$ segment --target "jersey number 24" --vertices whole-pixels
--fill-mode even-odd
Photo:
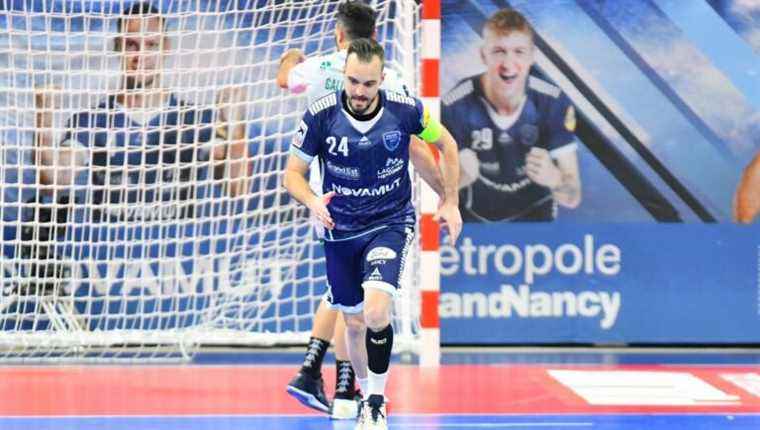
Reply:
[[[325,143],[329,144],[328,152],[332,155],[338,155],[338,153],[342,154],[344,157],[348,157],[349,153],[348,146],[348,141],[347,137],[341,137],[339,144],[335,136],[328,136]]]

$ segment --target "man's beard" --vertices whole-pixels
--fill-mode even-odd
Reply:
[[[352,98],[349,99],[349,105],[354,114],[363,115],[367,113],[371,106],[374,99],[375,98],[371,99],[365,97],[362,101],[366,103],[363,109],[359,109],[353,104],[354,100],[353,96]]]

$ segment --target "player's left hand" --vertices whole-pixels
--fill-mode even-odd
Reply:
[[[553,189],[561,185],[562,179],[561,172],[552,159],[548,151],[542,148],[532,147],[526,158],[526,172],[528,177],[534,182],[540,185]]]
[[[443,202],[439,207],[437,213],[434,215],[433,220],[439,223],[441,227],[445,228],[449,234],[449,242],[451,246],[455,245],[457,239],[462,229],[462,218],[458,206],[452,203]]]

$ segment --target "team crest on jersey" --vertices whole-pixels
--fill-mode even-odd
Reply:
[[[576,117],[575,110],[573,106],[569,106],[566,111],[564,121],[564,125],[567,131],[571,132],[575,132],[576,126]]]
[[[383,133],[383,143],[386,149],[391,152],[398,148],[401,141],[401,135],[400,131],[394,131],[390,132]]]
[[[522,144],[526,146],[531,147],[537,142],[538,138],[538,127],[532,124],[524,124],[520,129],[520,139]]]
[[[301,148],[308,130],[308,125],[303,121],[301,121],[298,130],[295,135],[292,142],[293,146],[298,147],[296,148]]]

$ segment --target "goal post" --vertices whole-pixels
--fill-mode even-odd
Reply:
[[[282,92],[273,82],[281,53],[295,46],[312,55],[335,50],[332,31],[338,0],[150,1],[159,12],[162,25],[156,29],[141,23],[138,42],[124,38],[123,13],[138,1],[110,0],[34,0],[10,3],[0,18],[0,102],[0,156],[2,253],[0,257],[0,361],[38,361],[187,360],[203,345],[288,345],[305,343],[326,282],[322,249],[312,233],[306,210],[291,199],[280,183],[291,139],[306,107],[306,98]],[[378,16],[378,38],[387,49],[389,64],[399,70],[411,88],[420,88],[420,6],[413,0],[373,0]],[[399,352],[419,353],[420,324],[419,245],[411,255],[410,274],[393,312]],[[246,166],[250,179],[235,196],[233,142],[244,140]],[[245,138],[229,137],[240,129]]]

